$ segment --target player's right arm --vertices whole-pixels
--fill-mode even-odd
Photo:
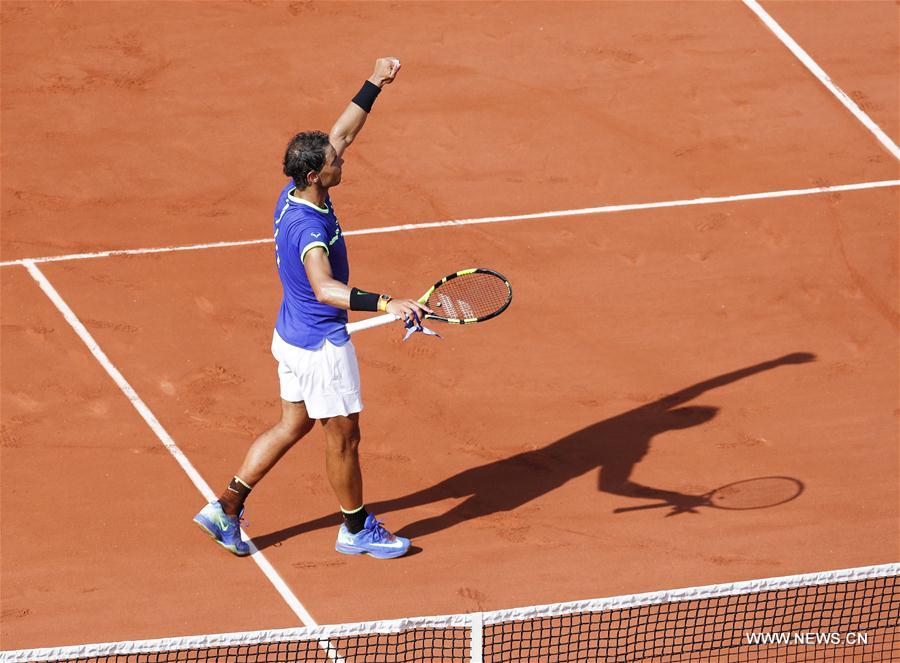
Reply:
[[[339,157],[353,141],[365,123],[375,97],[382,88],[393,81],[401,67],[399,59],[390,57],[377,59],[373,73],[367,80],[364,86],[343,112],[329,132],[329,139]]]
[[[310,284],[318,301],[334,307],[347,310],[351,310],[350,297],[352,288],[334,278],[325,248],[321,246],[316,246],[307,250],[303,257],[303,263]],[[430,309],[413,299],[404,299],[392,298],[387,304],[385,311],[401,318],[405,318],[414,314],[421,318],[426,312],[431,313]]]

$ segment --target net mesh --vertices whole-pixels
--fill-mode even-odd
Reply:
[[[570,614],[486,627],[484,637],[486,661],[624,662],[751,661],[900,661],[900,645],[897,628],[900,617],[900,593],[896,576],[881,578],[639,606],[604,612]]]
[[[692,661],[854,661],[899,661],[900,653],[900,563],[830,572],[493,612],[317,627],[92,645],[65,648],[0,652],[0,661],[138,662],[209,661],[232,663],[330,661],[347,663],[484,661],[489,662],[627,662],[670,663]]]
[[[437,316],[452,319],[484,319],[494,316],[505,308],[511,297],[511,291],[507,282],[495,274],[487,272],[475,272],[455,277],[439,285],[428,297],[427,304]]]
[[[273,641],[254,644],[234,644],[167,652],[125,653],[58,659],[50,659],[75,663],[90,662],[155,663],[190,661],[205,662],[256,663],[308,661],[386,663],[426,662],[433,663],[468,661],[470,648],[466,629],[423,629],[394,634],[369,634],[322,640],[279,641],[277,637]]]

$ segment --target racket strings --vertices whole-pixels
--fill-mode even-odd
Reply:
[[[510,289],[504,280],[490,273],[475,272],[450,279],[436,288],[428,298],[427,305],[439,316],[454,319],[481,319],[495,314],[504,308],[511,298]]]

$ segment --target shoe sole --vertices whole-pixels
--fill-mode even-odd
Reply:
[[[218,537],[199,517],[195,517],[194,521],[203,532],[204,532],[218,544],[233,554],[233,555],[241,557],[250,555],[250,551],[244,552],[237,551],[231,547],[222,542]]]
[[[398,551],[388,551],[384,553],[377,553],[361,548],[349,546],[345,546],[335,545],[335,551],[345,554],[366,554],[377,559],[391,559],[400,557],[404,555],[408,552],[408,548],[405,548]]]

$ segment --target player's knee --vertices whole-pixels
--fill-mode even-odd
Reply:
[[[332,443],[333,449],[342,455],[357,455],[361,437],[358,431],[352,431],[343,435],[334,437]]]
[[[361,437],[358,431],[354,431],[346,436],[343,441],[343,448],[346,452],[356,454],[358,450],[361,439]]]
[[[312,426],[303,421],[289,420],[283,420],[278,425],[278,426],[283,437],[288,438],[293,442],[297,441],[301,438],[311,429]]]

